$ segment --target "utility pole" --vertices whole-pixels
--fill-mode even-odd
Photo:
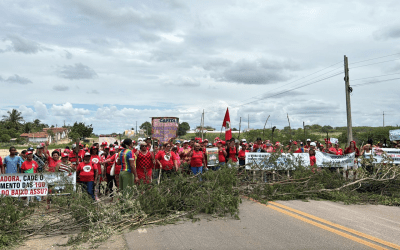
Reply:
[[[264,136],[265,128],[267,124],[268,120],[270,116],[271,115],[269,115],[265,123],[263,130],[263,138]],[[263,139],[265,139],[264,137]]]
[[[305,127],[305,123],[303,120],[303,126],[304,136],[304,140],[306,144],[306,134]]]
[[[383,113],[383,127],[385,127],[384,122],[384,110]]]
[[[248,116],[248,131],[249,129],[249,114]]]
[[[349,80],[349,76],[348,59],[346,55],[344,55],[344,64],[345,78],[344,76],[345,84],[346,102],[347,122],[347,136],[348,140],[347,142],[349,146],[350,144],[350,142],[353,141],[352,130],[352,125],[351,108],[350,93],[352,92],[352,88],[350,86]]]
[[[238,140],[239,138],[240,140],[240,136],[241,124],[241,117],[240,117],[239,130]]]
[[[202,139],[203,141],[204,129],[204,108],[203,111],[201,119],[201,131]]]
[[[135,135],[138,133],[137,126],[137,120],[136,122],[136,126]]]
[[[290,138],[291,139],[292,139],[292,135],[290,123],[289,117],[287,112],[287,117],[289,126]]]

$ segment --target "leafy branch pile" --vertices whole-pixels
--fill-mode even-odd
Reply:
[[[373,169],[371,159],[362,159],[363,167],[357,170],[357,179],[353,181],[351,175],[348,181],[342,173],[337,172],[335,166],[330,166],[320,169],[312,169],[303,166],[298,162],[288,162],[277,164],[280,154],[273,154],[263,163],[266,168],[256,164],[247,169],[239,169],[235,167],[223,167],[218,171],[208,171],[201,175],[201,182],[198,176],[192,176],[181,173],[169,179],[164,179],[159,185],[151,184],[143,184],[135,187],[125,194],[116,193],[112,202],[105,195],[101,202],[93,202],[87,193],[79,188],[68,196],[52,196],[52,209],[46,211],[44,203],[31,203],[29,207],[23,207],[22,202],[15,198],[1,197],[0,213],[5,216],[0,217],[0,247],[6,248],[34,235],[41,237],[64,234],[74,235],[67,244],[76,246],[87,241],[93,246],[126,229],[134,229],[145,225],[167,223],[181,217],[193,218],[197,213],[206,213],[218,216],[230,215],[237,219],[242,195],[266,202],[270,200],[309,199],[323,199],[348,203],[367,203],[391,205],[400,205],[400,171],[400,167],[393,164],[390,158],[384,158],[384,163],[376,164]],[[294,167],[290,169],[285,169],[288,164]]]

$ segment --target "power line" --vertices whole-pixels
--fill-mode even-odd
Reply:
[[[392,56],[396,55],[400,55],[400,53],[394,53],[396,54],[392,54],[384,56],[373,58],[360,61],[358,61],[350,64],[352,64],[352,65],[364,62],[373,60],[383,58]]]
[[[355,67],[351,67],[350,69],[352,69],[364,67],[372,65],[384,63],[394,61],[399,60],[400,58],[395,58],[397,59],[385,61],[374,63],[363,65]]]
[[[400,74],[400,73],[394,73],[392,74],[388,74],[384,75],[374,76],[362,78],[355,79],[351,79],[351,81],[356,81],[366,79],[378,77],[382,77],[392,75]]]
[[[396,80],[400,79],[400,78],[394,78],[390,79],[378,81],[371,82],[367,83],[363,83],[352,85],[351,85],[352,87],[366,85],[375,84],[377,83],[389,81]]]

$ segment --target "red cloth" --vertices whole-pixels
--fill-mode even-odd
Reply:
[[[190,165],[192,167],[202,167],[203,165],[204,152],[202,151],[196,151],[194,150],[191,158]]]
[[[69,160],[72,164],[76,168],[78,164],[81,160],[80,159],[78,155],[78,161],[77,163],[76,153],[73,151],[72,150],[69,154]]]
[[[148,169],[142,168],[137,168],[136,171],[137,171],[137,175],[139,179],[139,180],[143,180],[143,182],[149,184],[151,180],[152,174],[152,168],[146,168]]]
[[[299,149],[294,152],[295,153],[302,153],[302,151],[300,147]]]
[[[171,153],[169,159],[165,152],[166,151],[159,151],[158,156],[158,158],[156,158],[160,161],[163,170],[169,170],[173,169],[174,164],[174,160],[176,160],[176,157],[174,153],[173,152],[169,152]]]
[[[330,147],[329,150],[330,151],[334,152],[335,155],[339,155],[338,154],[337,150],[333,147]]]
[[[225,149],[221,148],[221,150],[219,150],[218,155],[218,159],[220,163],[223,162],[225,162],[226,161],[224,153],[225,151],[226,153]]]
[[[340,147],[338,150],[337,148],[337,155],[343,155],[343,151]]]
[[[24,172],[32,168],[33,168],[33,173],[37,173],[37,171],[38,165],[36,161],[33,160],[29,161],[27,160],[23,162],[21,166],[21,170],[25,171]]]
[[[136,160],[136,166],[138,170],[138,168],[145,169],[149,169],[153,168],[152,156],[150,152],[148,150],[144,155],[139,149],[138,154]]]
[[[229,154],[228,158],[231,159],[232,159],[233,162],[237,162],[238,161],[236,155],[236,147],[230,147],[229,150]]]
[[[344,154],[348,154],[354,152],[355,152],[355,157],[359,157],[360,155],[359,149],[356,147],[356,145],[355,141],[350,141],[354,143],[354,146],[355,150],[352,150],[350,147],[349,145],[349,147],[345,149]]]
[[[231,127],[230,123],[230,119],[229,112],[228,108],[227,108],[225,116],[223,122],[222,126],[225,127],[225,139],[226,141],[231,139],[232,137]]]
[[[95,173],[94,171],[97,170],[96,166],[91,163],[93,162],[89,162],[87,165],[85,162],[82,162],[78,165],[77,172],[79,171],[80,181],[83,182],[87,182],[94,181]]]
[[[48,157],[48,166],[49,170],[47,171],[51,172],[55,172],[56,168],[56,166],[60,161],[61,163],[61,160],[55,161],[52,157]]]
[[[108,164],[107,162],[106,173],[109,174],[110,174],[111,169],[113,165],[116,161],[117,157],[117,154],[113,154],[115,155],[110,156],[112,155],[107,156],[106,160],[112,159],[111,160]],[[114,172],[115,174],[115,170],[114,168]],[[116,169],[116,166],[115,167]]]
[[[266,147],[266,145],[262,144],[261,145],[255,144],[253,146],[253,152],[258,152],[256,151],[260,148],[261,149],[265,149]]]
[[[245,160],[245,153],[248,152],[249,152],[249,150],[245,150],[241,149],[238,154],[239,161],[240,160]]]
[[[313,166],[316,162],[316,157],[314,156],[310,156],[310,165]]]
[[[102,172],[101,171],[100,157],[97,155],[91,155],[91,160],[89,161],[91,161],[94,166],[95,164],[96,169],[98,170],[98,174],[101,175]]]

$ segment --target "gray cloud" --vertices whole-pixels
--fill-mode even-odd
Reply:
[[[58,91],[65,91],[69,90],[69,87],[68,86],[60,85],[55,85],[54,87],[53,85],[53,90]]]
[[[170,81],[165,84],[170,85],[182,87],[198,87],[202,84],[196,80],[189,77],[179,77],[178,79],[174,81]]]
[[[5,79],[0,76],[0,81],[11,83],[16,83],[25,85],[26,84],[32,83],[33,82],[29,79],[24,77],[22,77],[16,74],[12,76],[11,76],[6,79]]]
[[[376,40],[383,40],[400,38],[400,26],[393,26],[391,27],[383,28],[383,29],[376,31],[373,35]]]
[[[116,8],[114,5],[107,1],[95,1],[91,0],[87,1],[83,1],[75,0],[74,2],[76,7],[83,13],[88,16],[108,25],[115,27],[130,26],[134,25],[144,29],[169,30],[173,30],[173,24],[170,17],[161,14],[155,13],[146,8],[147,11],[142,11],[138,8],[130,7]]]
[[[72,59],[73,56],[72,53],[68,52],[70,51],[65,50],[65,57],[68,59]]]
[[[233,64],[225,69],[221,72],[211,73],[210,76],[219,81],[233,82],[246,84],[261,85],[274,83],[288,80],[290,77],[288,71],[291,70],[297,70],[297,66],[291,62],[279,62],[262,59],[260,60],[251,61],[245,60],[241,60]]]
[[[59,77],[72,80],[85,79],[92,79],[96,77],[97,77],[97,73],[94,70],[87,66],[80,63],[77,63],[73,65],[65,65],[60,69],[58,73]]]
[[[4,40],[8,40],[11,41],[11,46],[10,50],[27,54],[34,54],[45,49],[45,48],[38,43],[24,38],[18,35],[8,35],[6,39]]]
[[[100,94],[99,91],[95,90],[94,90],[92,90],[85,93],[90,94],[97,94],[95,95]]]

